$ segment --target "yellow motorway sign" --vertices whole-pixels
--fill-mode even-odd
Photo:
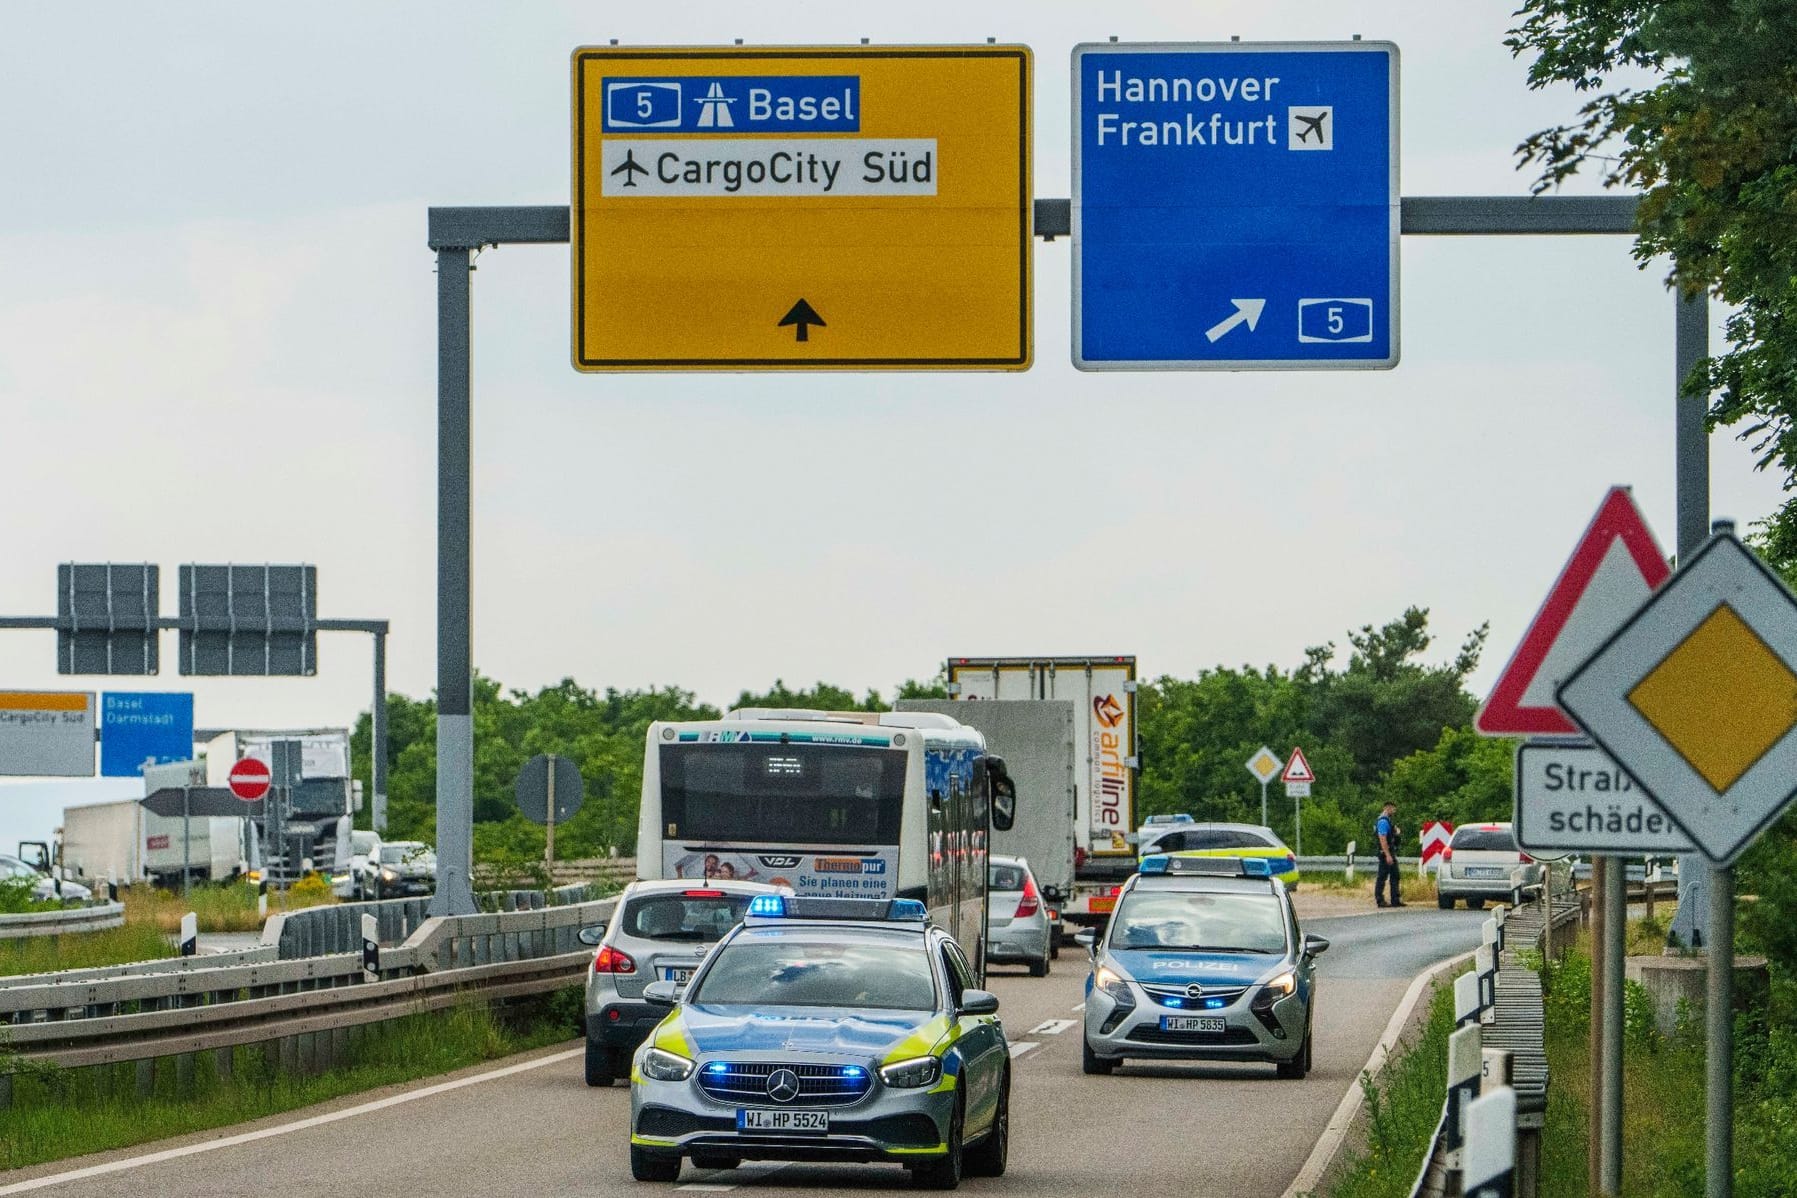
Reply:
[[[1031,360],[1031,57],[1027,46],[978,46],[889,48],[581,48],[573,54],[573,362],[579,370],[1027,369]]]

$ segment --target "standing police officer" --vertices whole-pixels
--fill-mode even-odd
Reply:
[[[1378,908],[1406,906],[1400,899],[1397,848],[1402,829],[1395,822],[1396,803],[1388,800],[1383,807],[1375,826],[1378,860],[1375,888],[1375,897]],[[1383,892],[1388,878],[1390,898],[1388,903]]]

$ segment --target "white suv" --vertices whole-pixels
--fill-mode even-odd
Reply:
[[[1469,908],[1481,908],[1487,900],[1504,900],[1510,897],[1517,884],[1512,875],[1520,872],[1521,885],[1532,886],[1540,883],[1544,867],[1518,848],[1514,837],[1511,823],[1469,823],[1456,828],[1437,865],[1437,887],[1438,907],[1451,910],[1457,900],[1464,900]]]

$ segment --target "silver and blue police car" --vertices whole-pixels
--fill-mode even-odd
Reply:
[[[1126,1059],[1271,1061],[1282,1078],[1303,1078],[1311,1065],[1315,957],[1329,947],[1326,938],[1301,933],[1289,895],[1264,858],[1202,858],[1158,855],[1145,858],[1123,888],[1101,940],[1093,929],[1079,934],[1093,955],[1084,1014],[1083,1068],[1086,1073],[1109,1073]]]
[[[764,895],[751,900],[744,922],[720,940],[680,995],[673,982],[652,982],[644,998],[673,1007],[633,1057],[630,1160],[633,1174],[640,1181],[674,1181],[685,1158],[702,1169],[731,1169],[747,1159],[902,1163],[928,1188],[953,1189],[963,1176],[1003,1174],[1008,1150],[1010,1059],[995,996],[976,987],[975,974],[953,937],[928,922],[924,904],[911,900],[834,899]]]

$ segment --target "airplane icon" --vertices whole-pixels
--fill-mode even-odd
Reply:
[[[637,174],[646,175],[650,173],[648,169],[637,162],[634,156],[634,149],[628,149],[626,159],[617,167],[610,172],[611,176],[625,175],[624,187],[634,187],[638,185],[635,178]]]
[[[1319,145],[1326,141],[1322,125],[1324,120],[1330,115],[1328,109],[1312,115],[1294,113],[1293,118],[1298,124],[1306,127],[1298,133],[1296,140],[1301,143],[1309,140],[1313,132]]]

